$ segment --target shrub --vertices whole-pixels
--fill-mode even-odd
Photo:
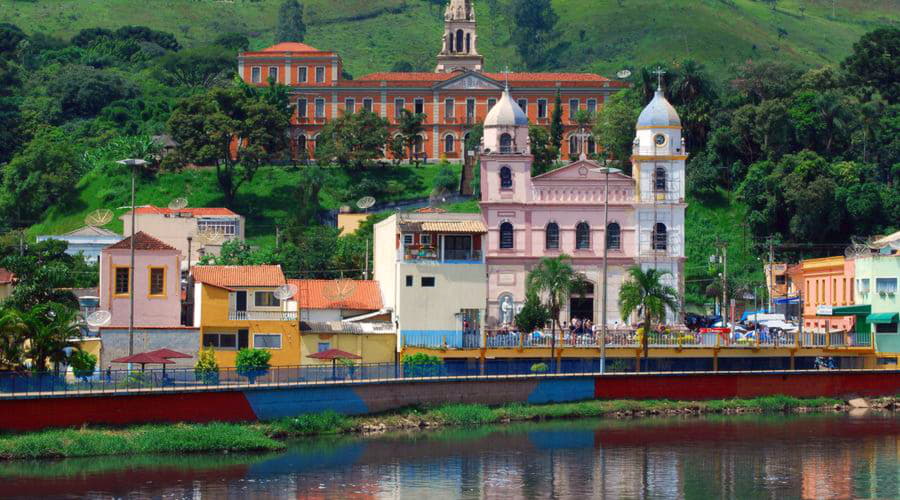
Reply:
[[[417,353],[410,355],[408,354],[403,356],[402,361],[404,372],[404,376],[434,376],[440,374],[443,363],[443,359],[437,356],[434,356],[423,353]]]
[[[437,193],[443,190],[453,192],[457,190],[459,182],[458,177],[454,171],[447,162],[443,161],[439,166],[439,169],[434,179],[433,192]]]
[[[489,423],[495,421],[496,417],[493,411],[488,407],[483,405],[467,404],[453,404],[441,406],[432,411],[442,421],[448,424],[455,425],[477,425]]]
[[[305,435],[333,434],[343,432],[350,428],[352,424],[351,420],[346,416],[338,413],[332,410],[328,410],[321,413],[303,414],[293,417],[285,419],[276,423],[275,429],[292,434]]]
[[[257,377],[264,374],[269,368],[269,362],[271,358],[271,352],[261,349],[241,349],[237,355],[235,364],[237,373],[248,378],[252,384]]]
[[[200,351],[197,362],[195,365],[195,376],[197,380],[206,383],[214,383],[218,381],[219,368],[212,347],[208,347]]]
[[[530,371],[533,373],[546,373],[549,369],[548,365],[546,363],[540,362],[541,363],[536,363],[531,366]]]
[[[73,370],[76,377],[81,377],[85,378],[92,375],[96,366],[97,360],[96,356],[88,352],[79,350],[72,354],[69,363]]]

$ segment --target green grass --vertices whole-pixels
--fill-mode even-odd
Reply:
[[[325,411],[325,412],[313,414],[305,414],[276,421],[271,424],[270,432],[279,435],[317,435],[338,434],[346,432],[352,428],[352,422],[351,418],[337,413],[333,411]]]
[[[833,19],[829,0],[780,0],[775,12],[765,2],[748,0],[631,0],[599,2],[595,0],[553,0],[558,15],[561,41],[569,46],[548,69],[585,70],[611,75],[625,67],[691,58],[702,62],[715,73],[747,59],[781,59],[806,64],[834,63],[845,57],[861,34],[879,26],[897,24],[896,0],[840,0]],[[255,49],[271,44],[280,0],[222,2],[211,0],[150,0],[138,3],[131,0],[64,0],[8,1],[0,12],[0,22],[13,22],[28,32],[41,31],[68,38],[84,28],[98,26],[113,28],[131,24],[144,25],[174,33],[183,45],[190,46],[206,43],[221,33],[236,31],[248,35]],[[339,52],[347,70],[356,76],[389,69],[397,61],[407,61],[424,70],[432,70],[440,46],[443,6],[426,0],[306,0],[307,44]],[[510,43],[509,0],[476,1],[480,52],[485,55],[487,70],[498,71],[508,64],[520,70],[519,57]],[[788,33],[779,38],[779,28]]]
[[[160,453],[175,454],[217,451],[254,451],[283,449],[284,445],[267,436],[260,429],[246,425],[219,423],[205,424],[149,425],[119,430],[65,429],[0,437],[0,458],[9,459],[146,454]]]
[[[85,175],[76,186],[77,196],[71,204],[53,206],[45,215],[42,221],[28,229],[31,237],[42,234],[61,234],[83,226],[85,216],[100,207],[114,210],[116,217],[106,228],[119,232],[123,231],[123,222],[117,218],[125,213],[130,203],[130,178],[125,171],[95,169]],[[251,183],[245,183],[240,189],[234,210],[247,218],[246,238],[250,243],[255,245],[273,243],[276,223],[288,214],[288,210],[294,203],[294,192],[300,178],[300,170],[292,167],[273,166],[260,168]],[[346,204],[354,207],[355,201],[365,193],[359,192],[358,184],[367,180],[385,186],[388,191],[377,195],[378,201],[394,201],[426,197],[430,194],[438,170],[435,165],[416,168],[407,166],[379,168],[375,167],[360,171],[350,171],[338,168],[326,168],[328,178],[320,194],[320,201],[325,209],[335,209]],[[224,202],[212,168],[160,173],[154,177],[143,177],[138,180],[136,192],[136,204],[166,206],[173,198],[186,197],[192,207],[223,206]],[[460,165],[450,165],[458,174]]]

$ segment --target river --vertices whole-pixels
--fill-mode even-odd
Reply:
[[[900,498],[900,419],[890,414],[824,415],[768,416],[758,415],[556,421],[368,436],[346,436],[291,441],[285,452],[269,454],[230,454],[179,456],[98,457],[49,461],[14,461],[0,465],[0,495],[5,497],[98,498],[114,497],[151,498],[399,498],[430,499],[479,498],[741,498]]]

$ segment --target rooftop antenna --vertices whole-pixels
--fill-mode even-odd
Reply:
[[[111,313],[106,310],[96,310],[87,316],[86,321],[89,327],[94,328],[98,328],[106,325],[110,323],[111,319]]]
[[[373,196],[366,196],[359,199],[356,204],[358,208],[367,212],[367,209],[371,207],[375,204],[376,200]]]
[[[297,293],[298,289],[296,285],[292,284],[285,284],[276,289],[273,293],[275,297],[281,300],[288,300],[294,297]]]
[[[183,197],[179,197],[174,199],[168,204],[168,208],[172,210],[180,210],[186,208],[188,205],[188,200]]]
[[[667,73],[664,69],[661,68],[661,66],[657,66],[656,70],[652,71],[652,73],[657,75],[658,82],[657,91],[661,91],[661,88],[662,76]]]
[[[215,228],[206,228],[197,232],[196,238],[204,245],[219,245],[225,240],[225,234],[221,229]]]
[[[106,209],[97,209],[87,215],[84,220],[85,224],[90,227],[102,227],[112,221],[113,217],[113,211]]]
[[[626,79],[630,77],[632,73],[629,69],[625,69],[618,71],[616,74],[617,78],[622,79]]]
[[[357,285],[354,280],[341,278],[342,279],[334,280],[325,286],[322,294],[330,301],[339,303],[344,301],[351,296],[352,296],[356,289]]]

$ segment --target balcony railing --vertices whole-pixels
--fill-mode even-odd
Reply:
[[[467,250],[443,249],[443,253],[439,247],[424,245],[410,245],[403,248],[399,253],[399,258],[404,261],[409,262],[455,263],[478,263],[482,262],[482,252],[479,250]]]
[[[230,310],[228,314],[228,320],[233,321],[295,321],[298,317],[296,311],[244,311]]]

